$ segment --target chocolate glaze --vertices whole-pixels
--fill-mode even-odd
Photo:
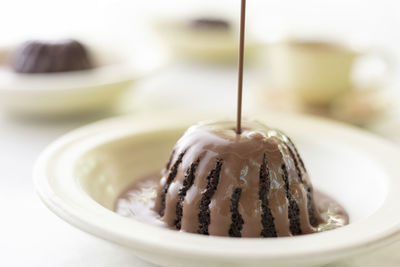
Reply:
[[[147,223],[152,225],[164,227],[169,227],[166,223],[161,220],[159,214],[154,210],[155,200],[157,193],[157,188],[160,177],[160,173],[156,173],[143,178],[136,181],[125,191],[121,195],[117,200],[115,204],[114,210],[119,214],[126,217],[134,219],[141,222]]]
[[[290,139],[278,130],[271,129],[258,122],[245,122],[240,135],[235,133],[235,122],[228,121],[224,122],[203,122],[189,128],[176,144],[171,157],[159,181],[153,209],[168,227],[186,232],[223,236],[261,237],[288,236],[313,233],[319,231],[319,225],[326,223],[327,218],[321,215],[321,210],[315,207],[313,189],[303,163],[296,149]],[[343,220],[346,224],[348,220],[343,210]],[[117,202],[117,212],[120,207]]]
[[[242,102],[243,80],[243,76],[244,54],[244,49],[245,43],[244,45],[245,37],[245,28],[246,6],[246,0],[242,0],[241,3],[240,27],[239,36],[239,44],[238,67],[238,79],[237,102],[237,110],[236,129],[236,133],[239,134],[241,133],[242,107]]]
[[[161,174],[157,173],[143,178],[136,181],[125,191],[121,195],[116,201],[114,209],[120,215],[142,222],[150,224],[155,226],[167,228],[174,230],[178,229],[174,226],[168,226],[154,209],[158,186]],[[341,205],[328,196],[318,191],[314,191],[314,198],[316,203],[316,207],[319,211],[322,218],[321,222],[316,229],[319,232],[336,228],[348,224],[348,215]],[[231,226],[232,231],[236,230]]]

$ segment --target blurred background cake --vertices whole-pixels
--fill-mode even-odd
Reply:
[[[229,64],[236,63],[238,47],[238,29],[237,24],[227,17],[221,16],[216,16],[198,15],[193,17],[171,18],[161,18],[155,21],[154,28],[157,35],[161,41],[175,57],[183,60],[195,62],[210,63],[218,63]],[[246,62],[250,63],[256,61],[261,51],[261,46],[250,33],[246,42]]]
[[[93,62],[87,49],[83,44],[75,40],[69,39],[63,39],[65,40],[49,41],[27,41],[18,48],[15,53],[12,60],[12,65],[15,72],[22,73],[46,73],[61,72],[85,70],[90,69],[94,67]]]

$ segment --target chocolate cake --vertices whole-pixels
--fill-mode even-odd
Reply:
[[[303,161],[292,141],[283,133],[257,122],[241,122],[242,103],[245,11],[246,0],[241,0],[239,53],[237,117],[236,123],[231,121],[200,123],[189,128],[177,142],[163,171],[160,180],[159,175],[145,177],[137,181],[117,199],[114,210],[121,215],[140,221],[185,232],[206,235],[238,237],[272,237],[291,236],[314,233],[347,225],[350,219],[342,206],[331,198],[319,192],[314,192]],[[226,27],[218,22],[206,21],[197,22],[199,27]]]
[[[191,28],[196,29],[216,30],[221,30],[226,31],[230,30],[231,26],[229,22],[225,20],[221,19],[213,18],[200,18],[196,19],[193,19],[190,23]]]
[[[210,235],[240,237],[274,237],[300,235],[316,232],[320,217],[313,201],[313,189],[303,162],[293,142],[281,132],[270,128],[258,122],[244,122],[241,134],[235,134],[235,122],[225,122],[203,122],[189,128],[176,144],[165,168],[158,187],[155,209],[168,226],[186,232]]]
[[[14,54],[12,65],[15,72],[20,73],[46,73],[61,72],[83,70],[93,68],[92,61],[85,47],[78,41],[67,39],[68,40],[63,40],[51,42],[35,41],[29,41],[21,45]]]

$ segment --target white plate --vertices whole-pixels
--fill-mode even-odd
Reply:
[[[90,70],[43,74],[21,74],[13,72],[8,65],[10,56],[15,48],[11,46],[0,49],[0,110],[9,113],[39,117],[78,114],[85,112],[91,112],[110,107],[121,94],[137,79],[161,66],[162,58],[145,57],[143,53],[137,53],[131,58],[132,54],[111,49],[89,46],[97,67]]]
[[[239,239],[188,234],[155,227],[122,217],[110,210],[121,191],[134,180],[163,166],[174,143],[188,125],[199,118],[192,118],[180,123],[172,123],[174,117],[145,118],[133,117],[123,117],[104,121],[77,130],[63,137],[48,147],[38,160],[34,173],[36,189],[42,200],[54,213],[75,226],[94,235],[130,248],[135,255],[150,262],[164,266],[298,266],[321,265],[382,246],[398,239],[400,231],[400,214],[399,209],[400,167],[398,163],[400,153],[392,144],[367,133],[335,123],[307,117],[275,115],[271,113],[263,113],[251,117],[282,129],[290,135],[297,144],[309,171],[314,187],[331,195],[347,209],[351,221],[350,225],[338,229],[316,234],[276,239]]]

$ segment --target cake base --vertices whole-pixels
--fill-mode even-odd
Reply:
[[[116,201],[114,208],[115,212],[123,216],[142,222],[157,226],[176,230],[176,227],[169,227],[161,218],[154,208],[157,194],[157,188],[160,178],[160,174],[156,173],[137,180],[122,193]],[[349,224],[349,216],[345,209],[336,201],[327,195],[315,189],[314,193],[315,205],[321,215],[321,220],[316,228],[316,232],[320,232],[337,228]]]

